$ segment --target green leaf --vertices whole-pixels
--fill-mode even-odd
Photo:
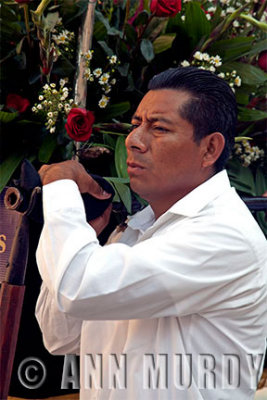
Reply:
[[[115,165],[118,176],[118,177],[123,178],[128,178],[127,167],[126,161],[127,157],[127,153],[125,145],[125,137],[119,136],[116,142],[115,153]]]
[[[240,76],[242,80],[242,84],[243,83],[250,85],[261,85],[265,83],[267,79],[267,74],[262,71],[261,69],[251,65],[240,62],[229,62],[224,64],[219,68],[223,71],[226,72],[230,72],[234,70],[236,70]]]
[[[43,163],[47,163],[50,159],[57,145],[56,137],[55,136],[51,134],[47,134],[45,137],[41,146],[38,153],[38,157],[39,161]]]
[[[11,112],[0,111],[0,121],[4,123],[8,123],[14,120],[15,119],[19,116],[19,112],[15,112],[9,113]]]
[[[130,102],[126,101],[124,102],[118,103],[107,107],[106,111],[105,116],[104,115],[105,120],[109,120],[117,116],[120,116],[127,112],[130,108]]]
[[[55,27],[57,23],[59,17],[59,13],[57,12],[53,12],[55,13],[48,13],[46,17],[43,19],[44,23],[44,28],[48,30],[48,31],[52,31]]]
[[[125,206],[129,214],[130,213],[131,213],[132,204],[132,200],[130,188],[125,184],[113,181],[114,186],[121,200]]]
[[[186,9],[184,27],[187,33],[191,39],[191,46],[194,47],[197,45],[200,40],[209,36],[211,29],[211,24],[207,19],[205,13],[202,9],[200,3],[194,1],[186,4]]]
[[[237,190],[248,194],[252,196],[256,196],[256,192],[254,180],[252,172],[249,167],[243,167],[240,162],[236,159],[232,158],[234,159],[229,160],[227,164],[227,169],[230,181],[231,181],[232,186],[234,186]]]
[[[112,49],[107,45],[105,41],[98,41],[98,43],[108,56],[112,56],[114,53]]]
[[[148,12],[145,10],[143,10],[143,11],[139,13],[137,17],[135,19],[133,23],[134,26],[145,25],[147,23],[149,16]]]
[[[119,183],[129,184],[129,177],[127,178],[111,177],[103,177],[110,182]]]
[[[244,107],[239,107],[238,117],[239,121],[258,121],[267,118],[267,112],[255,109],[251,109]]]
[[[256,192],[257,196],[262,196],[267,190],[267,178],[264,174],[262,169],[261,168],[257,168],[256,173],[256,184],[255,182],[256,188]]]
[[[9,181],[12,176],[12,175],[21,162],[24,158],[24,154],[12,154],[2,162],[0,168],[1,173],[0,174],[0,192],[1,192]]]
[[[154,51],[153,46],[150,40],[146,39],[142,39],[140,46],[140,49],[143,56],[148,63],[152,61],[153,60],[155,55],[154,56]]]
[[[121,75],[121,76],[126,77],[128,75],[129,69],[130,64],[128,63],[124,63],[124,64],[117,67],[118,70]]]
[[[253,56],[260,53],[261,52],[265,50],[266,50],[266,39],[263,40],[253,44],[252,48],[246,53],[243,54],[243,56]]]
[[[173,41],[175,38],[175,34],[165,34],[167,35],[162,35],[157,38],[153,43],[153,47],[155,55],[156,54],[158,54],[171,48]]]
[[[97,41],[106,39],[107,33],[107,29],[104,24],[100,21],[96,21],[94,24],[94,31],[93,36]]]
[[[137,40],[137,35],[136,31],[133,26],[127,23],[125,27],[125,33],[127,40],[127,42],[131,45],[135,45]]]
[[[250,51],[252,47],[253,42],[255,41],[255,37],[235,37],[235,38],[217,41],[211,45],[209,50],[210,54],[218,54],[223,58],[224,63],[231,60],[242,57]]]

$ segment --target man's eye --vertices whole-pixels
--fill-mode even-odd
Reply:
[[[139,125],[137,124],[131,124],[131,126],[129,130],[130,131],[134,130],[134,129],[138,128]]]
[[[157,131],[163,132],[167,132],[169,130],[161,126],[154,126],[154,129]]]

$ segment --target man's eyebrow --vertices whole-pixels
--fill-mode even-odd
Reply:
[[[173,121],[164,117],[153,117],[151,118],[147,118],[147,120],[151,123],[160,121],[158,122],[164,122],[170,124],[174,123],[173,122]],[[135,114],[132,116],[132,120],[136,120],[140,122],[142,121],[142,118],[139,116]]]
[[[141,122],[142,118],[135,114],[134,114],[131,119],[132,121],[133,119]]]

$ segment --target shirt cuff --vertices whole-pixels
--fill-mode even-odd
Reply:
[[[61,179],[63,180],[58,180],[43,186],[42,190],[43,194],[43,207],[44,215],[50,212],[53,212],[67,208],[81,208],[84,212],[84,204],[81,195],[79,191],[78,186],[73,180],[67,179]]]

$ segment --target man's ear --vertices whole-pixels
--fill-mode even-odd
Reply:
[[[225,139],[223,135],[219,132],[214,132],[202,139],[205,151],[204,152],[202,162],[202,167],[205,168],[209,167],[214,165],[217,160],[220,156],[224,148],[225,144]]]

